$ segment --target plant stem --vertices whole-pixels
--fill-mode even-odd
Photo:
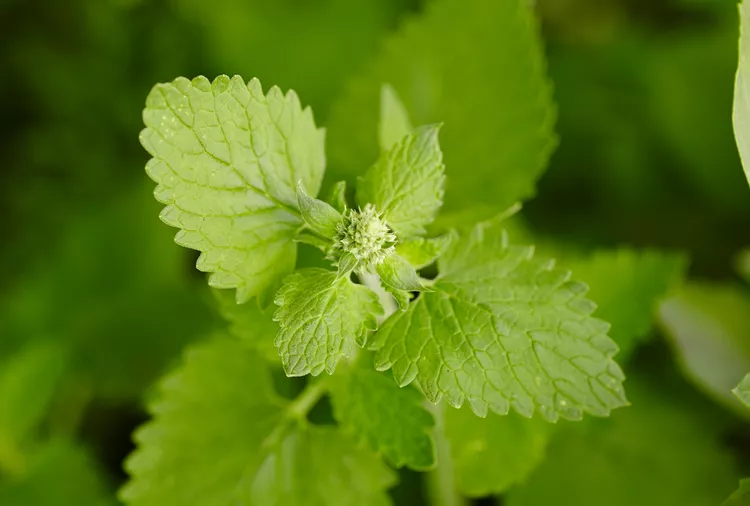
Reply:
[[[379,325],[399,309],[396,302],[392,295],[383,288],[379,276],[376,274],[364,271],[365,272],[358,272],[357,274],[362,284],[374,291],[378,295],[385,314],[377,319]]]
[[[427,473],[426,478],[427,495],[430,504],[436,506],[466,506],[466,500],[458,491],[454,477],[454,468],[449,444],[444,431],[444,404],[435,405],[427,403],[435,419],[435,428],[434,432],[438,466],[435,469]]]
[[[309,412],[326,392],[331,378],[329,377],[309,383],[306,387],[294,401],[287,405],[280,420],[274,429],[264,441],[262,447],[266,449],[272,448],[279,444],[290,428],[296,424],[307,424],[306,416]]]
[[[288,405],[285,411],[287,419],[304,420],[309,412],[326,392],[328,388],[329,377],[309,383],[306,387],[294,401]]]
[[[428,409],[433,413],[436,423],[434,432],[438,466],[432,471],[428,472],[426,476],[427,495],[431,505],[438,506],[466,506],[468,501],[459,493],[455,483],[453,463],[450,452],[450,447],[444,432],[444,404],[434,405],[428,402]],[[379,325],[399,309],[392,295],[383,288],[379,277],[375,274],[364,272],[358,274],[360,281],[375,292],[378,296],[384,309],[384,316],[378,320]]]

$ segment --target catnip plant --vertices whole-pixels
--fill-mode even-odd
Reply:
[[[552,422],[608,415],[613,409],[627,405],[621,369],[613,359],[619,348],[608,336],[609,324],[593,316],[596,305],[586,297],[587,287],[552,260],[537,257],[532,246],[514,245],[504,221],[518,206],[496,216],[439,230],[434,224],[443,203],[447,179],[440,143],[441,124],[414,126],[392,87],[382,86],[378,140],[381,153],[376,160],[361,160],[362,171],[351,191],[344,181],[331,184],[321,199],[325,171],[325,132],[316,126],[311,108],[303,108],[296,93],[273,87],[264,92],[259,81],[219,75],[213,82],[203,77],[156,85],[147,98],[141,142],[152,157],[145,168],[157,185],[155,198],[165,205],[160,219],[178,229],[176,243],[201,252],[197,268],[208,273],[230,325],[228,335],[220,335],[188,352],[184,365],[166,378],[150,409],[155,418],[136,433],[138,448],[126,463],[132,478],[120,495],[132,505],[301,504],[320,505],[387,504],[387,491],[396,481],[392,466],[436,473],[434,489],[453,488],[445,441],[464,438],[459,420],[511,414]],[[293,394],[281,392],[273,371],[281,364],[285,377],[307,377],[305,387]],[[318,266],[298,268],[298,249],[302,243],[320,250]],[[326,423],[311,422],[311,414],[324,396],[330,399],[332,419]],[[498,491],[492,484],[476,484],[443,493],[471,495]]]

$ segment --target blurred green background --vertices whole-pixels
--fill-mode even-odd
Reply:
[[[377,57],[383,39],[426,9],[427,0],[74,0],[70,2],[1,0],[0,9],[2,78],[0,82],[0,214],[3,218],[0,265],[0,505],[109,504],[125,476],[120,463],[131,449],[130,432],[147,418],[142,407],[156,378],[177,362],[184,347],[221,325],[203,276],[193,268],[197,255],[172,244],[173,230],[158,221],[159,208],[143,168],[148,156],[138,143],[142,105],[152,85],[179,76],[237,74],[296,91],[315,111],[316,120],[325,126],[347,84]],[[626,246],[677,251],[689,258],[690,285],[661,309],[660,323],[627,362],[635,399],[647,399],[603,432],[559,438],[527,486],[508,499],[508,504],[548,504],[558,491],[572,494],[571,504],[589,504],[591,482],[619,498],[614,504],[706,504],[731,492],[737,476],[750,474],[750,429],[745,416],[721,395],[723,361],[707,363],[704,357],[731,356],[735,369],[750,372],[750,298],[736,271],[738,253],[750,243],[750,193],[734,143],[731,114],[738,31],[736,3],[716,0],[537,0],[536,5],[556,103],[559,144],[534,198],[524,208],[525,229],[535,240],[578,251]],[[701,329],[689,319],[706,311],[721,329],[682,338],[681,329]],[[417,504],[416,477],[405,474],[395,496],[404,504]],[[660,454],[652,470],[637,465],[639,454]],[[579,463],[582,472],[555,485],[553,477],[576,472],[564,462]],[[588,471],[581,462],[595,462],[602,476],[582,478]],[[610,445],[616,458],[608,462],[596,449]],[[690,492],[664,493],[692,482]],[[34,421],[16,430],[16,416]],[[695,450],[681,448],[680,437],[693,442]],[[695,502],[671,502],[688,494]]]

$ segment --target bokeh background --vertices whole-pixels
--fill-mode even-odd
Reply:
[[[155,380],[178,361],[183,348],[222,325],[203,275],[194,269],[196,254],[172,244],[173,231],[157,219],[159,208],[143,168],[148,156],[137,142],[143,104],[151,85],[180,76],[237,74],[296,91],[314,109],[317,122],[326,125],[348,83],[376,58],[384,41],[409,19],[421,16],[428,0],[38,0],[1,0],[0,5],[0,214],[3,218],[0,245],[0,505],[5,506],[67,505],[66,497],[77,498],[75,504],[109,504],[126,477],[121,462],[132,449],[131,431],[147,418],[143,407]],[[668,251],[685,259],[688,284],[670,293],[628,361],[632,399],[644,399],[641,408],[614,420],[614,429],[552,441],[548,460],[508,504],[543,505],[560,490],[570,494],[570,504],[594,504],[598,493],[613,495],[612,504],[717,504],[750,469],[750,418],[723,393],[741,370],[750,371],[750,292],[738,273],[742,249],[750,244],[750,193],[734,143],[731,114],[738,31],[737,3],[727,0],[538,0],[536,4],[557,108],[557,148],[519,227],[537,241],[584,252],[622,246]],[[419,478],[406,473],[394,495],[403,504],[421,504]],[[613,447],[609,461],[598,449]],[[695,502],[677,502],[685,493]],[[91,470],[82,480],[77,469]]]

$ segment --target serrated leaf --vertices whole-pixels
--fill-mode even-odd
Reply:
[[[350,83],[345,94],[334,106],[329,128],[331,168],[336,179],[350,177],[363,160],[374,159],[379,153],[376,134],[381,83],[390,83],[409,110],[414,125],[444,122],[441,141],[449,178],[446,196],[446,210],[451,211],[479,206],[487,206],[485,218],[535,194],[535,183],[542,173],[555,143],[553,128],[555,113],[536,23],[529,2],[525,0],[440,0],[429,4],[422,15],[404,23],[403,28],[384,42],[381,54],[369,68]]]
[[[130,506],[211,506],[231,504],[276,504],[280,505],[345,506],[356,504],[379,506],[389,504],[384,490],[393,484],[394,476],[375,456],[356,447],[333,428],[303,427],[288,419],[289,402],[278,397],[273,390],[268,366],[253,352],[236,341],[218,338],[190,350],[182,367],[162,381],[159,400],[149,406],[154,419],[138,430],[134,436],[139,448],[125,461],[132,480],[121,490],[121,498]]]
[[[423,238],[421,237],[398,242],[396,245],[396,253],[400,256],[405,259],[416,269],[420,269],[431,264],[445,252],[456,237],[456,234],[452,232],[435,238]]]
[[[0,468],[17,470],[24,466],[21,452],[46,412],[49,404],[58,386],[66,365],[66,357],[63,349],[50,343],[30,345],[5,359],[0,365]]]
[[[414,129],[409,119],[406,109],[392,86],[388,84],[384,84],[381,88],[380,97],[380,116],[378,130],[378,138],[381,151],[388,151],[396,144],[409,134],[413,132]]]
[[[362,208],[368,203],[373,204],[378,212],[383,213],[387,223],[401,239],[425,234],[425,226],[432,222],[442,203],[445,178],[442,154],[438,141],[439,125],[430,125],[418,128],[414,133],[403,138],[388,151],[382,154],[376,164],[366,171],[357,184],[357,201]]]
[[[368,361],[363,365],[358,364],[337,377],[330,392],[335,418],[348,431],[355,435],[357,439],[366,441],[370,448],[385,455],[392,464],[398,467],[407,466],[416,470],[426,470],[435,465],[435,449],[431,432],[434,425],[434,417],[422,406],[423,396],[412,387],[399,388],[389,375],[374,371]]]
[[[741,401],[748,407],[750,407],[750,373],[748,373],[736,387],[732,391],[737,398]]]
[[[479,497],[502,493],[515,484],[523,482],[543,459],[551,427],[540,419],[526,419],[512,413],[502,416],[490,412],[486,418],[477,417],[468,407],[456,410],[450,409],[445,411],[445,434],[450,444],[451,456],[458,488],[462,494],[471,497]]]
[[[656,381],[645,382],[629,377],[629,395],[633,400],[631,408],[615,411],[608,420],[594,420],[589,424],[563,425],[559,434],[549,445],[545,459],[523,486],[511,488],[504,497],[504,504],[511,506],[533,506],[553,504],[560,506],[599,506],[605,503],[609,506],[661,506],[666,505],[703,506],[720,504],[736,485],[737,476],[733,457],[726,447],[720,423],[708,413],[700,398],[681,396],[679,391],[664,388],[664,371],[660,371]]]
[[[337,273],[321,269],[311,268],[298,271],[286,278],[276,297],[277,310],[274,317],[281,327],[276,338],[275,343],[283,362],[285,372],[289,376],[318,375],[325,370],[332,374],[340,358],[351,356],[355,345],[365,346],[368,331],[377,329],[376,319],[383,311],[376,294],[366,286],[353,284],[348,277],[338,277]]]
[[[417,379],[427,398],[434,403],[444,397],[453,407],[460,407],[466,400],[477,415],[485,417],[489,409],[503,415],[512,407],[520,414],[530,417],[536,410],[548,421],[581,419],[584,412],[605,417],[613,409],[627,404],[622,386],[623,372],[612,359],[618,348],[607,335],[608,324],[590,316],[596,306],[585,297],[586,285],[570,280],[570,271],[555,267],[553,262],[535,259],[531,247],[509,246],[506,234],[499,227],[489,228],[478,224],[469,235],[459,239],[438,262],[440,273],[434,286],[435,292],[423,294],[405,313],[395,314],[384,323],[376,337],[377,346],[376,367],[381,370],[391,368],[398,383],[404,386]]]
[[[739,62],[736,77],[734,97],[733,119],[735,135],[740,155],[747,179],[750,183],[750,74],[750,26],[750,2],[744,0],[739,4],[740,23]]]
[[[320,200],[310,197],[300,183],[297,188],[297,196],[299,208],[305,222],[316,232],[324,237],[331,239],[336,235],[337,227],[343,219],[341,214],[333,207],[329,204]]]
[[[750,332],[750,294],[740,285],[690,282],[662,304],[659,310],[660,323],[675,353],[679,365],[686,377],[715,399],[736,412],[740,417],[750,417],[747,407],[741,404],[731,391],[750,370],[750,342],[746,339]]]
[[[229,332],[232,336],[242,340],[245,345],[255,350],[264,358],[274,364],[278,364],[278,353],[274,344],[275,337],[278,332],[278,324],[273,321],[273,307],[261,309],[255,301],[249,301],[242,304],[238,304],[234,295],[231,291],[214,289],[213,293],[217,302],[217,306],[220,314],[229,324]]]
[[[653,251],[641,251],[626,249],[600,250],[589,256],[574,257],[565,261],[565,266],[575,273],[576,277],[589,286],[588,296],[597,303],[597,316],[611,324],[610,336],[617,344],[620,349],[618,360],[624,361],[648,335],[657,314],[659,304],[682,279],[685,273],[686,261],[682,255]]]
[[[385,257],[375,268],[383,284],[392,290],[407,291],[430,291],[422,283],[414,268],[408,261],[396,254],[392,254]]]
[[[63,440],[54,440],[44,444],[31,453],[26,469],[20,477],[4,476],[0,486],[0,504],[10,506],[60,506],[65,505],[88,506],[112,506],[116,504],[113,493],[109,490],[97,464],[87,451],[71,442]]]
[[[301,223],[295,192],[296,183],[300,181],[314,196],[318,192],[324,169],[324,132],[316,128],[310,108],[302,110],[297,94],[290,91],[285,95],[275,86],[264,96],[260,83],[255,79],[246,84],[239,76],[219,76],[212,83],[202,76],[190,81],[181,77],[170,83],[156,85],[148,96],[143,116],[146,128],[141,134],[141,143],[153,157],[147,164],[147,172],[158,185],[154,194],[158,201],[167,204],[160,216],[167,224],[181,229],[175,237],[176,243],[202,252],[197,265],[200,270],[211,273],[209,283],[216,288],[237,288],[237,301],[243,302],[254,296],[266,297],[294,267],[296,250],[293,240]]]

